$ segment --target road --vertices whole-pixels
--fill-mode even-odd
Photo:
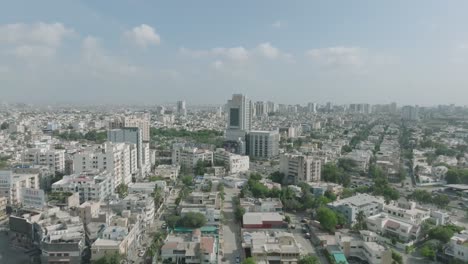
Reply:
[[[240,256],[242,260],[244,256],[241,256],[242,251],[241,241],[239,236],[240,232],[240,227],[236,220],[235,220],[232,200],[240,191],[236,188],[231,188],[225,187],[224,213],[224,220],[222,232],[223,248],[222,248],[224,263],[235,263],[236,257]]]

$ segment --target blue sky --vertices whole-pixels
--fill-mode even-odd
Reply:
[[[453,103],[465,105],[468,94],[468,17],[468,1],[458,1],[250,1],[32,1],[3,1],[0,11],[0,99],[25,102],[162,103],[185,99],[189,104],[210,103],[223,103],[232,93],[241,92],[256,100],[270,100],[287,103],[297,103],[333,101],[339,103],[386,103],[395,101],[401,104],[419,104],[423,105]]]

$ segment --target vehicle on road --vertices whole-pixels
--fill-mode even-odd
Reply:
[[[310,239],[311,237],[310,233],[307,233],[303,236],[307,239]]]
[[[240,256],[236,257],[236,263],[240,263],[240,257],[238,257]]]

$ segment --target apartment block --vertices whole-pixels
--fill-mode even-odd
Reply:
[[[216,164],[218,162],[223,164],[231,174],[235,174],[239,173],[246,172],[249,170],[250,160],[248,156],[240,155],[231,153],[223,149],[218,148],[214,153],[214,160]]]
[[[328,204],[328,207],[339,212],[343,214],[349,224],[354,224],[356,221],[356,217],[359,212],[363,212],[366,217],[372,216],[377,214],[381,212],[383,207],[384,202],[384,198],[365,194],[359,194],[354,196],[336,201]]]
[[[4,197],[7,199],[7,203],[13,205],[18,205],[22,203],[23,199],[24,191],[23,189],[32,189],[39,190],[39,174],[22,174],[14,173],[11,171],[0,171],[0,197]]]
[[[53,170],[59,172],[64,172],[65,168],[65,150],[60,150],[45,148],[32,148],[26,149],[22,156],[22,160],[27,163],[35,165],[43,165],[47,166]]]
[[[321,166],[322,164],[320,159],[314,157],[301,154],[282,154],[280,157],[280,172],[286,176],[286,183],[291,184],[297,184],[300,182],[316,182],[320,181],[321,173]]]

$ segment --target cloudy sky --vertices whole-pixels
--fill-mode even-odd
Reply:
[[[91,1],[45,0],[39,1],[3,0],[0,9],[0,100],[31,102],[142,103],[162,103],[185,99],[188,104],[211,103],[224,103],[231,93],[241,92],[256,100],[270,100],[287,103],[325,102],[350,103],[354,102],[414,104],[426,105],[452,103],[466,105],[468,98],[468,1],[395,0],[391,1],[323,1],[301,0],[283,1],[265,0],[145,1],[139,0]]]

